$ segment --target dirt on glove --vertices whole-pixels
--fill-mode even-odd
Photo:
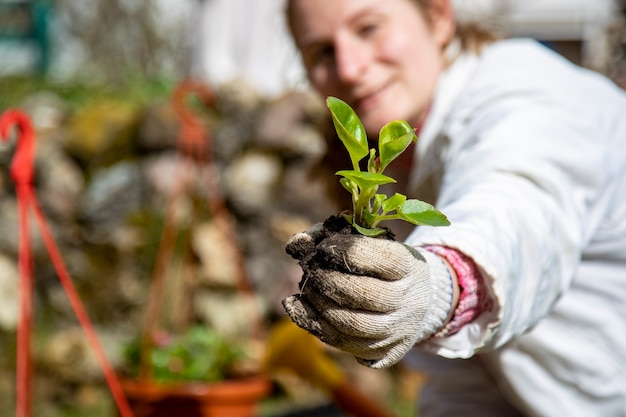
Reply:
[[[328,253],[333,239],[326,240],[335,235],[361,235],[358,230],[351,225],[344,217],[333,215],[326,219],[320,227],[308,233],[311,238],[292,240],[286,247],[286,252],[295,259],[299,260],[300,265],[305,269],[305,265],[308,264],[315,255],[321,253]],[[322,259],[318,259],[318,261],[326,264],[328,268],[343,269],[344,265],[338,263],[336,259],[330,259],[325,257]],[[386,233],[376,236],[376,238],[391,240],[395,240],[395,236],[388,228]]]

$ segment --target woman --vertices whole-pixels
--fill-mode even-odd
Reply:
[[[354,355],[360,363],[373,367],[390,366],[402,359],[431,374],[419,401],[420,416],[626,416],[626,195],[626,95],[604,77],[578,67],[529,40],[492,40],[486,32],[456,25],[450,0],[289,0],[288,19],[312,86],[323,95],[341,97],[357,111],[369,135],[375,138],[383,124],[396,119],[406,120],[421,130],[405,194],[432,201],[451,221],[450,227],[417,227],[403,243],[324,231],[320,226],[293,236],[286,250],[299,260],[304,272],[301,293],[283,300],[286,311],[297,324],[332,345]]]

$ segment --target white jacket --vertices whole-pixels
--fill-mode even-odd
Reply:
[[[405,359],[433,375],[421,398],[421,417],[496,416],[519,415],[506,404],[511,404],[525,416],[568,417],[626,416],[626,95],[601,75],[579,68],[531,40],[504,40],[487,47],[480,56],[461,55],[441,78],[431,112],[420,135],[412,180],[417,198],[424,198],[428,189],[438,190],[434,204],[451,220],[451,227],[418,227],[407,240],[408,245],[440,244],[459,249],[477,263],[491,290],[495,307],[450,337],[421,344]]]

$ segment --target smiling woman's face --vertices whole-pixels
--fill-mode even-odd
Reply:
[[[341,98],[354,108],[370,135],[375,136],[383,125],[391,120],[402,119],[416,125],[430,104],[438,78],[444,66],[443,49],[453,35],[454,25],[448,0],[436,0],[432,2],[437,5],[427,21],[412,0],[291,0],[289,19],[295,41],[300,51],[312,85],[324,96],[335,96]]]

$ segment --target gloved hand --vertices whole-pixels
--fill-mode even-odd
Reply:
[[[439,257],[423,249],[415,249],[393,240],[329,231],[320,224],[308,231],[296,234],[287,242],[286,251],[299,262],[303,270],[303,277],[300,283],[300,293],[286,298],[283,303],[287,313],[297,325],[313,334],[326,343],[351,354],[362,364],[375,368],[390,366],[400,360],[414,344],[427,338],[438,331],[443,325],[451,308],[452,298],[452,280],[446,266]]]

